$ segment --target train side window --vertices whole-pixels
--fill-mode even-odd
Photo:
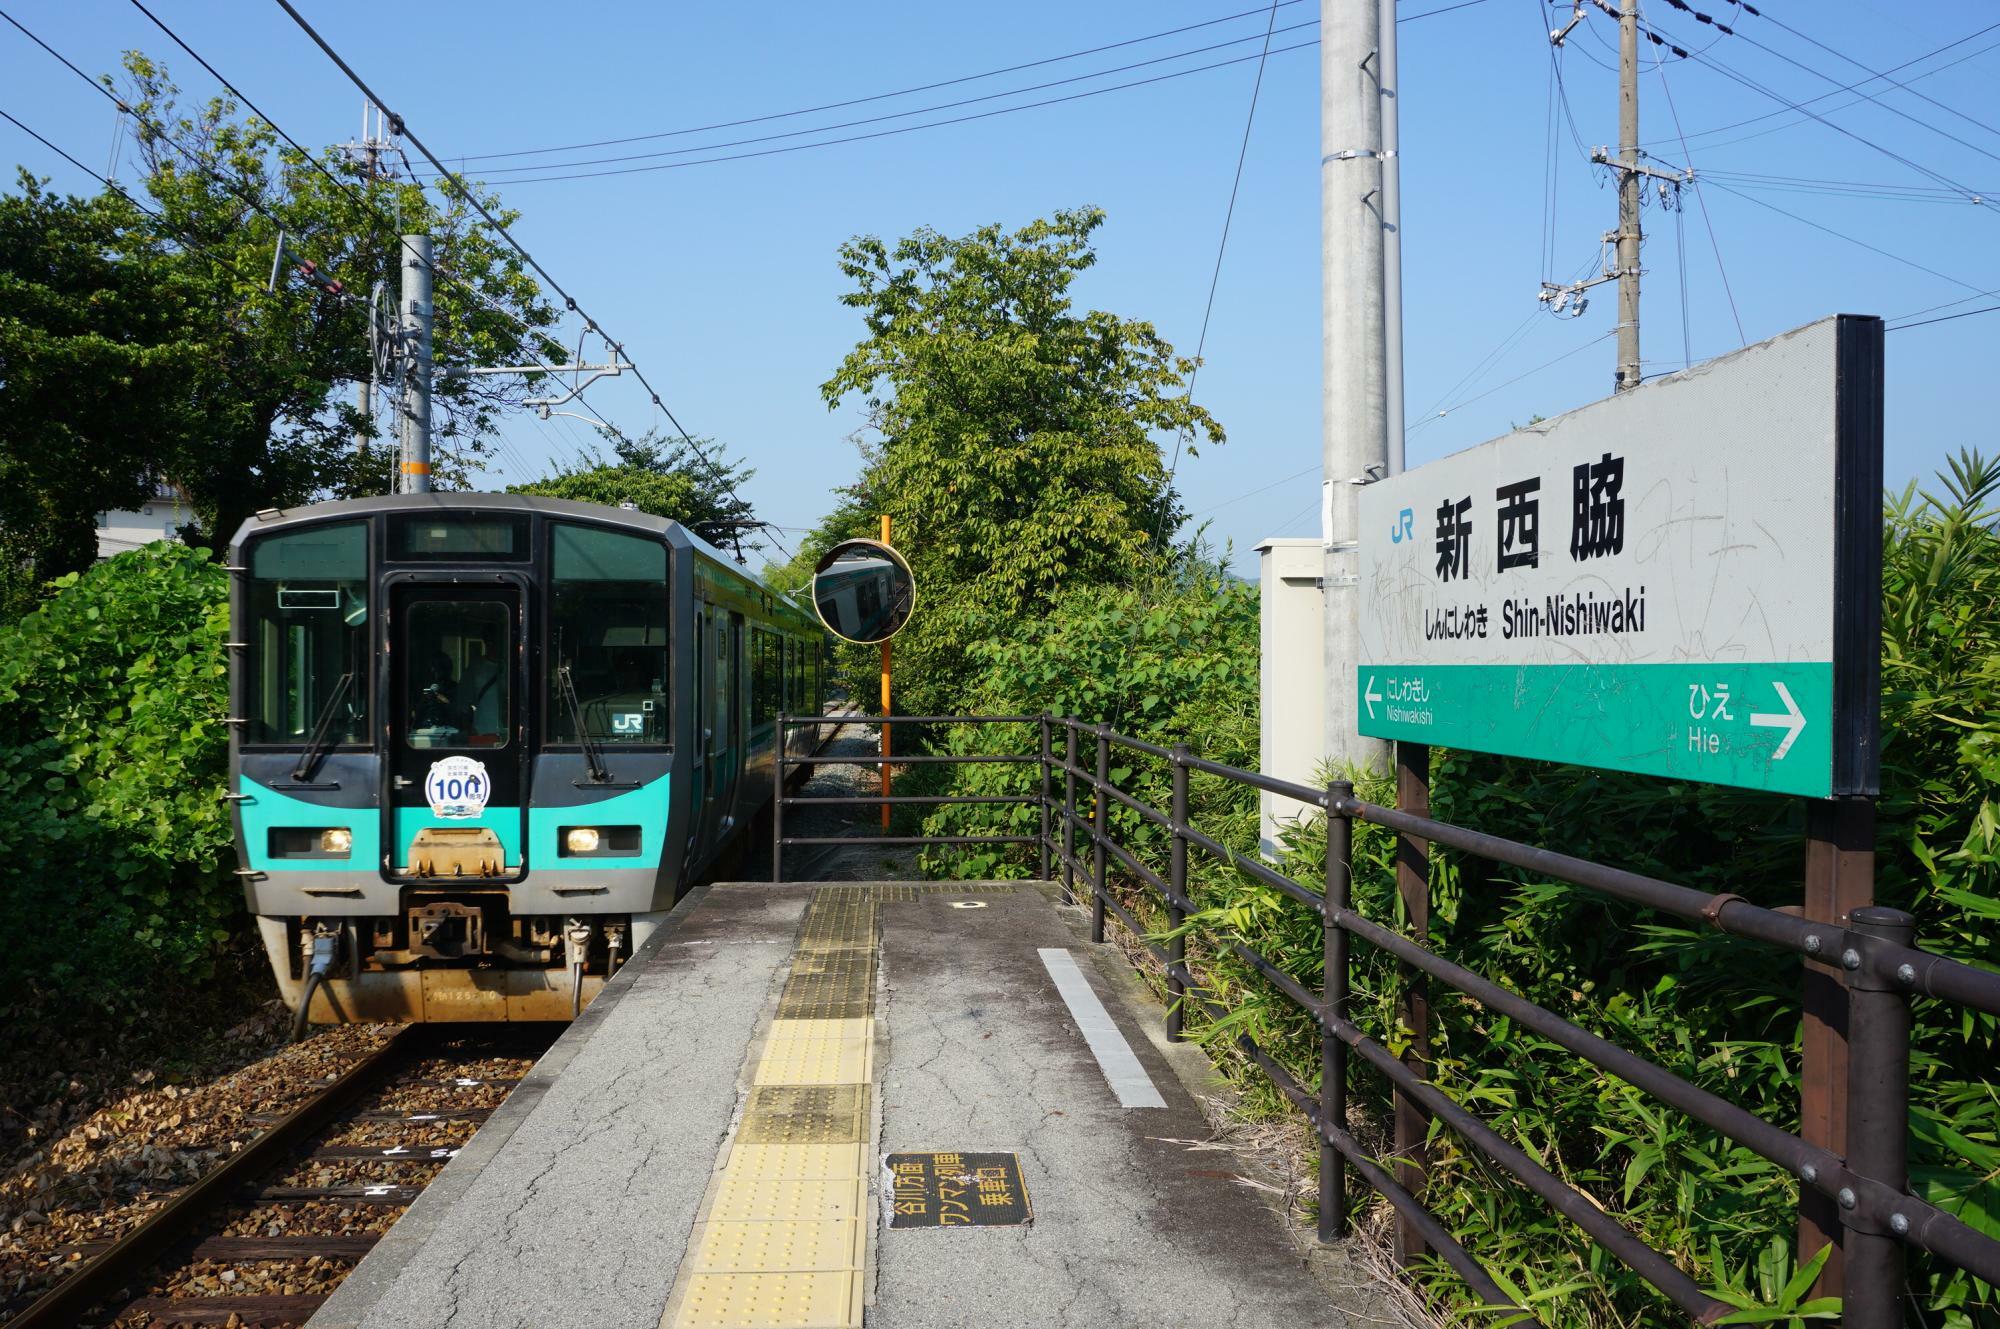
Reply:
[[[323,721],[333,744],[366,744],[369,740],[368,560],[366,523],[350,522],[316,526],[290,534],[265,536],[250,543],[246,615],[247,644],[242,676],[248,743],[305,744]]]
[[[670,740],[668,697],[669,592],[666,548],[660,541],[587,526],[551,524],[550,637],[552,652],[549,740],[556,743],[578,743],[577,723],[559,682],[566,669],[586,730],[596,742],[664,744]]]

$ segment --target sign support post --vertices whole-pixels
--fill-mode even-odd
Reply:
[[[1429,842],[1407,834],[1398,834],[1395,876],[1408,936],[1420,945],[1428,945],[1430,901],[1428,877]],[[1413,1194],[1421,1194],[1427,1166],[1428,1113],[1398,1088],[1394,1094],[1394,1146],[1398,1182]],[[1428,980],[1425,975],[1406,964],[1399,964],[1402,983],[1399,1016],[1410,1038],[1403,1062],[1419,1075],[1428,1078],[1430,1053]],[[1421,817],[1430,816],[1430,748],[1423,744],[1400,740],[1394,744],[1397,810]],[[1417,1227],[1399,1212],[1395,1232],[1395,1256],[1405,1268],[1415,1264],[1429,1249]]]
[[[880,701],[882,720],[880,727],[880,754],[884,759],[880,772],[880,792],[884,801],[881,806],[880,819],[881,828],[885,831],[890,830],[891,806],[886,800],[891,796],[892,776],[888,759],[891,755],[891,727],[888,721],[891,711],[891,642],[885,638],[880,645]],[[891,518],[886,514],[880,517],[880,542],[886,547],[891,546]]]

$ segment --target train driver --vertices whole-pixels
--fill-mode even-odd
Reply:
[[[467,660],[458,682],[457,693],[463,703],[469,743],[492,746],[503,741],[503,705],[506,690],[498,655],[496,635],[491,628],[484,628],[466,642]]]

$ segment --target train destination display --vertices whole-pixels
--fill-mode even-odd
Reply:
[[[1875,792],[1877,777],[1882,355],[1879,319],[1839,315],[1363,488],[1360,495],[1358,716],[1361,734],[1818,797]]]

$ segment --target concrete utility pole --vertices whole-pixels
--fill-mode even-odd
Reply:
[[[432,240],[428,235],[407,235],[402,237],[400,324],[402,345],[399,493],[429,493],[431,486],[431,398],[433,297]]]
[[[377,122],[380,112],[370,102],[364,101],[364,115],[361,139],[340,145],[351,160],[359,162],[366,175],[371,193],[374,182],[381,178],[383,153],[392,144],[381,132]],[[370,378],[362,380],[357,387],[357,409],[360,421],[356,433],[357,456],[362,462],[366,459],[374,413],[374,383],[372,373]]]
[[[1389,474],[1397,474],[1405,470],[1405,417],[1403,343],[1402,246],[1400,203],[1399,82],[1397,44],[1396,0],[1377,0],[1380,56],[1382,172],[1382,209],[1384,260],[1385,431]]]
[[[1387,473],[1388,453],[1386,434],[1382,116],[1378,6],[1365,0],[1321,0],[1321,39],[1323,374],[1323,538],[1325,542],[1325,747],[1327,758],[1341,768],[1386,769],[1387,744],[1357,735],[1358,604],[1356,597],[1359,528],[1356,485]]]
[[[1639,330],[1640,306],[1641,192],[1644,180],[1640,168],[1638,92],[1638,0],[1622,0],[1619,14],[1620,86],[1619,226],[1616,245],[1619,280],[1616,391],[1623,392],[1639,386],[1642,377]]]

